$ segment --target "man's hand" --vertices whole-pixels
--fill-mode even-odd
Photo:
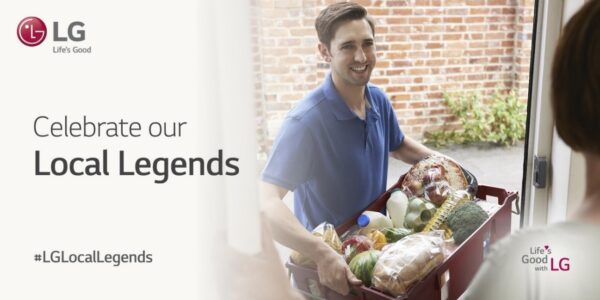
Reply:
[[[323,251],[318,257],[314,259],[317,265],[318,276],[321,284],[343,295],[348,295],[351,286],[357,286],[363,283],[360,280],[356,278],[349,268],[343,257],[328,246],[326,244]]]

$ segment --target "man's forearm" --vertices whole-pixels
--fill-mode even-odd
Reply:
[[[407,136],[405,136],[403,142],[399,148],[391,153],[392,157],[403,161],[408,164],[413,164],[426,157],[433,154],[437,153],[418,142]]]

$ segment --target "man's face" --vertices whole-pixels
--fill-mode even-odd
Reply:
[[[374,38],[368,22],[364,19],[354,20],[343,23],[337,29],[328,49],[324,49],[320,52],[327,58],[329,58],[334,78],[341,79],[345,84],[355,86],[362,86],[366,85],[370,78],[371,73],[375,65],[376,61]]]

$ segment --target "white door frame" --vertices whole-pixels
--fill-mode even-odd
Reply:
[[[532,77],[530,112],[530,133],[528,137],[528,146],[524,184],[523,199],[524,214],[522,218],[522,227],[537,226],[564,220],[583,197],[583,187],[585,183],[583,179],[584,168],[582,156],[575,153],[556,135],[550,102],[551,68],[557,42],[564,24],[583,4],[585,0],[538,0],[535,42],[535,50]],[[534,156],[543,156],[547,158],[550,164],[547,180],[548,184],[545,188],[537,188],[533,186],[533,166]]]

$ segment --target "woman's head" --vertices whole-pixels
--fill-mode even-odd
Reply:
[[[567,144],[575,150],[593,154],[600,155],[600,0],[591,0],[571,18],[565,27],[556,50],[552,72],[552,105],[558,134]]]

